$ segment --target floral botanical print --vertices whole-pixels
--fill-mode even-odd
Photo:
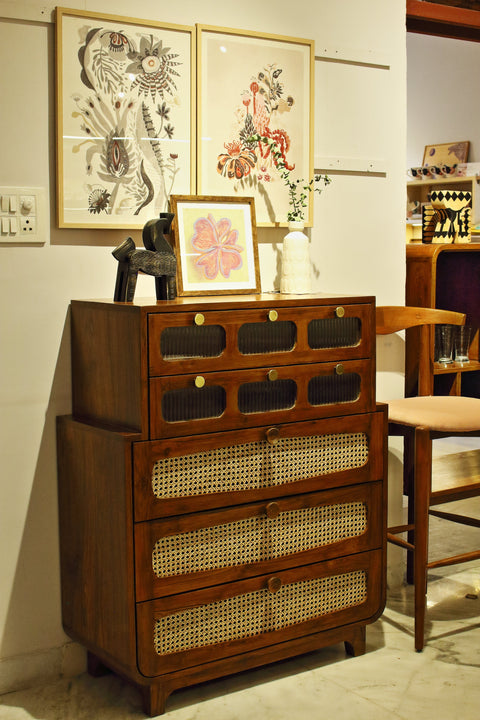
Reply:
[[[242,267],[242,258],[240,254],[244,249],[236,243],[239,234],[237,229],[232,229],[232,222],[227,218],[221,218],[217,223],[210,212],[207,217],[201,217],[194,222],[194,234],[191,241],[192,245],[199,254],[195,262],[196,267],[203,269],[206,278],[212,280],[216,279],[219,273],[225,278],[229,278],[232,271]]]
[[[79,218],[80,214],[113,224],[125,221],[140,226],[147,220],[168,209],[169,196],[173,191],[190,192],[190,34],[128,24],[124,26],[83,18],[83,22],[65,17],[64,34],[69,27],[70,38],[78,39],[78,50],[70,54],[70,66],[64,61],[63,91],[72,87],[75,91],[64,97],[64,134],[63,141],[65,210],[72,208],[73,218]]]
[[[276,174],[276,163],[268,148],[250,140],[252,135],[257,134],[268,137],[275,141],[280,150],[287,169],[293,170],[296,165],[288,163],[287,154],[290,148],[290,138],[286,131],[278,126],[282,114],[289,111],[295,101],[291,95],[286,96],[284,85],[281,79],[282,69],[275,64],[269,64],[250,81],[248,88],[241,95],[241,105],[235,111],[236,125],[238,137],[224,143],[225,152],[220,153],[217,162],[217,172],[232,180],[241,180],[255,172],[257,183],[270,183]]]

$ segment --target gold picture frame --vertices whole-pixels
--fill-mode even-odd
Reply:
[[[177,196],[173,195],[170,202],[171,210],[174,214],[173,231],[177,261],[177,295],[203,295],[254,294],[260,292],[260,279],[255,214],[255,202],[253,197]]]
[[[124,228],[141,229],[147,221],[167,210],[170,193],[195,192],[195,56],[196,28],[58,7],[56,14],[57,223],[60,228]]]
[[[427,166],[436,165],[436,166],[461,164],[467,162],[470,141],[457,141],[457,142],[429,145],[425,146],[423,161],[422,165]]]
[[[213,195],[234,195],[253,196],[255,200],[258,226],[287,226],[288,190],[274,162],[268,145],[247,141],[255,133],[275,140],[288,166],[292,167],[291,177],[309,179],[313,174],[314,40],[197,24],[197,108],[198,114],[197,137],[197,193]],[[313,193],[309,193],[305,226],[311,226],[313,219]]]

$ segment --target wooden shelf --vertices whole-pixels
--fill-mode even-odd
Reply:
[[[455,362],[447,364],[435,362],[434,365],[434,375],[447,374],[452,374],[470,372],[476,371],[480,370],[480,362],[476,361],[470,361],[467,363],[457,363]]]
[[[479,340],[480,314],[480,243],[446,244],[427,244],[411,242],[406,245],[406,305],[439,308],[466,313],[467,317],[466,322],[474,328],[469,354],[470,363],[462,365],[455,363],[447,366],[434,363],[435,387],[435,394],[463,394],[480,397],[480,363]],[[419,335],[413,330],[407,331],[405,391],[407,395],[416,395],[416,379],[418,360]]]

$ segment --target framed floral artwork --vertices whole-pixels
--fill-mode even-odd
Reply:
[[[245,197],[171,196],[171,210],[175,216],[173,225],[177,259],[177,289],[179,295],[204,295],[256,293],[260,291],[260,284],[254,198]]]
[[[59,227],[102,228],[142,228],[146,221],[168,209],[168,200],[171,193],[187,193],[195,191],[195,135],[194,128],[195,106],[195,32],[193,27],[170,25],[110,15],[57,8],[56,21],[57,153],[57,217]]]
[[[309,40],[201,25],[197,25],[197,192],[219,195],[240,195],[253,196],[255,200],[258,226],[287,226],[288,192],[267,144],[251,141],[254,133],[274,140],[294,178],[311,178],[313,171],[313,112],[314,42]],[[312,225],[312,197],[310,199],[305,225]]]

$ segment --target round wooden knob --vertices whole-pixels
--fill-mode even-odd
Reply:
[[[197,376],[194,381],[195,387],[200,388],[204,387],[205,383],[205,378],[202,376]]]
[[[198,326],[200,326],[204,324],[205,320],[205,318],[203,314],[201,313],[196,313],[194,317],[194,323]]]
[[[335,313],[336,317],[340,318],[344,317],[345,313],[345,311],[344,307],[340,306],[335,309]]]
[[[278,312],[275,310],[270,310],[268,313],[268,319],[273,322],[277,320],[278,318]]]
[[[266,511],[266,515],[269,519],[273,519],[277,517],[280,513],[280,509],[279,505],[275,502],[271,502],[267,504],[265,511]]]
[[[343,364],[340,363],[335,366],[335,373],[338,375],[343,375],[344,371],[344,367]]]
[[[272,577],[267,581],[267,585],[268,589],[271,593],[275,593],[276,592],[281,588],[282,584],[281,579],[277,577]]]
[[[273,445],[277,444],[280,438],[279,435],[279,429],[275,427],[271,427],[273,428],[269,428],[266,432],[266,439],[268,443]]]
[[[278,379],[278,371],[274,369],[273,369],[268,372],[268,378],[270,381],[274,381]]]

